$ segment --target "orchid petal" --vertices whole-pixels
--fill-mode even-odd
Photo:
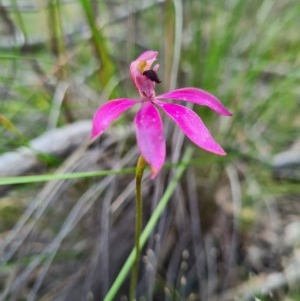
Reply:
[[[97,136],[103,133],[110,124],[116,119],[125,111],[134,105],[138,103],[138,101],[133,99],[122,98],[109,101],[104,104],[98,108],[94,115],[92,125],[92,132],[91,136],[92,138]]]
[[[165,103],[164,102],[156,101],[156,104],[160,106],[166,114],[172,118],[185,134],[188,138],[198,146],[210,152],[220,155],[226,155],[225,151],[222,148],[218,143],[214,140],[209,131],[203,122],[195,112],[188,108],[181,105]]]
[[[144,102],[141,108],[138,112],[135,118],[136,133],[137,139],[137,143],[140,151],[146,162],[151,166],[152,174],[153,179],[157,174],[163,165],[165,160],[165,155],[166,151],[165,140],[163,129],[163,124],[160,116],[158,111],[151,102]]]
[[[211,109],[221,115],[230,116],[232,115],[215,96],[201,89],[191,87],[189,88],[184,88],[173,90],[155,97],[157,98],[155,99],[170,99],[189,102],[209,107]]]

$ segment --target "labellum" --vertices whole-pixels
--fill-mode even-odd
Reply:
[[[152,81],[153,81],[157,83],[161,83],[161,82],[158,77],[156,72],[153,70],[147,70],[143,72],[144,77],[145,76]]]

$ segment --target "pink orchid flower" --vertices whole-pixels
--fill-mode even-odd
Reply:
[[[155,85],[160,82],[156,73],[160,65],[155,65],[152,70],[151,68],[159,53],[151,50],[143,53],[134,61],[130,64],[130,71],[131,77],[140,95],[139,99],[118,98],[107,102],[97,109],[93,119],[92,137],[98,136],[104,132],[108,126],[124,112],[136,104],[140,104],[140,108],[135,117],[134,123],[135,123],[137,143],[139,150],[146,162],[150,165],[152,173],[152,179],[156,176],[164,164],[165,160],[166,146],[162,120],[158,108],[165,112],[180,128],[189,139],[199,147],[205,150],[222,156],[226,154],[220,145],[214,140],[209,131],[197,114],[190,109],[181,105],[160,101],[163,100],[175,100],[189,102],[208,107],[220,115],[231,116],[231,114],[216,97],[205,91],[200,89],[191,87],[178,89],[156,96],[155,93]]]

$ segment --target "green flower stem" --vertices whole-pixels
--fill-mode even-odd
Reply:
[[[166,207],[178,184],[179,180],[186,168],[192,156],[192,148],[190,147],[186,149],[181,162],[185,162],[185,164],[180,164],[177,169],[174,177],[167,188],[165,192],[151,216],[144,230],[141,235],[139,242],[140,249],[143,247],[153,231],[160,217],[164,211]],[[121,285],[122,285],[131,269],[135,261],[136,255],[136,247],[131,252],[122,268],[104,299],[104,301],[110,301],[115,300],[115,297]]]
[[[135,256],[135,260],[134,264],[131,278],[130,289],[129,300],[134,300],[138,275],[138,271],[140,254],[140,239],[142,227],[142,179],[144,170],[147,163],[143,157],[144,156],[140,156],[137,163],[136,172],[136,218],[135,241],[135,248],[136,252]]]

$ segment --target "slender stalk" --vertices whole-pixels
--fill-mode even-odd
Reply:
[[[135,250],[136,248],[135,260],[132,272],[130,287],[129,301],[130,300],[134,300],[136,291],[137,280],[138,276],[138,271],[140,255],[140,239],[142,227],[142,179],[144,170],[146,165],[146,161],[144,160],[143,156],[140,156],[137,163],[136,172],[136,218],[135,241]]]
[[[169,184],[157,206],[153,212],[150,218],[141,235],[140,240],[140,247],[143,247],[153,231],[160,217],[163,213],[168,203],[178,184],[179,180],[186,168],[192,156],[192,148],[187,148],[183,156],[182,160],[183,164],[179,165],[172,180]],[[129,255],[127,259],[112,285],[106,295],[103,301],[110,301],[115,300],[115,297],[119,289],[125,280],[133,265],[136,257],[136,249],[134,248]]]

